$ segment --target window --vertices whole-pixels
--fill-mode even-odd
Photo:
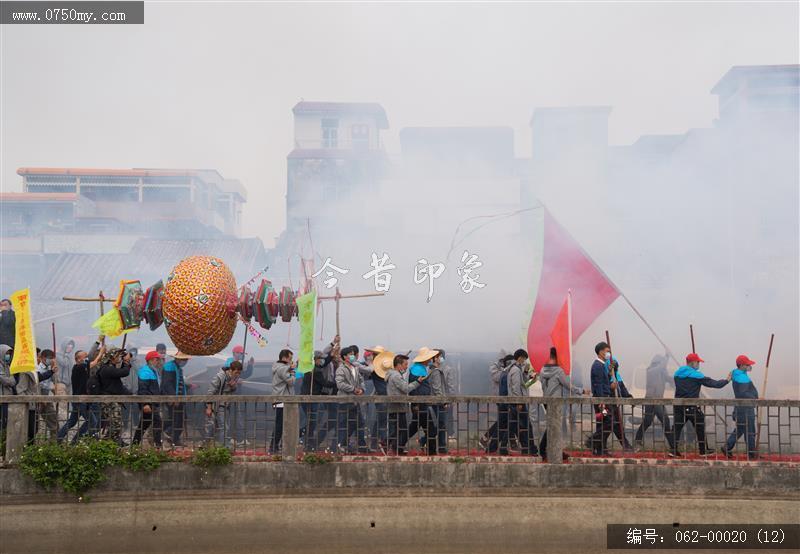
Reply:
[[[339,124],[338,119],[322,118],[322,144],[323,148],[338,148],[338,128]]]
[[[353,148],[360,148],[365,149],[369,147],[369,126],[365,124],[354,124],[351,128],[351,136]]]

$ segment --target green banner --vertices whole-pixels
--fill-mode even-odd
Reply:
[[[314,361],[313,357],[314,351],[315,320],[316,304],[316,292],[313,291],[297,298],[296,302],[298,307],[298,316],[300,323],[300,334],[297,373],[303,374],[313,369],[314,365]]]

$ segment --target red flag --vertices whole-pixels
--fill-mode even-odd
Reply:
[[[544,229],[543,258],[536,299],[528,330],[527,343],[531,364],[538,372],[547,360],[551,344],[550,333],[561,308],[564,291],[568,289],[572,290],[572,340],[577,341],[589,326],[620,294],[617,289],[594,263],[564,228],[545,209],[544,214]]]
[[[571,305],[570,292],[567,297],[557,317],[550,334],[551,344],[556,348],[559,366],[563,369],[568,376],[571,372],[572,344],[571,313]]]

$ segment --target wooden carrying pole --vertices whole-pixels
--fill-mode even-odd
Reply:
[[[624,407],[621,403],[615,407],[615,412],[617,407],[619,408],[619,413],[618,422],[620,434],[620,440],[624,450],[626,441],[624,433],[623,419]],[[609,370],[611,370],[613,366],[612,364],[613,360],[613,352],[611,346],[609,331],[605,331],[606,342],[609,347],[609,352],[610,356],[609,361]],[[614,371],[615,379],[617,383],[614,397],[621,398],[621,393],[616,371]]]
[[[692,350],[693,353],[696,353],[695,341],[694,336],[693,329],[693,325],[691,324],[689,325],[690,329],[690,334]]]
[[[768,371],[775,333],[772,333],[770,339],[767,357],[765,367],[765,372],[761,391],[760,398],[766,398],[766,392],[768,375]],[[759,407],[758,412],[758,423],[756,437],[756,449],[758,449],[760,444],[760,438],[762,423],[762,411]]]
[[[336,335],[341,336],[340,329],[340,300],[343,299],[364,298],[384,296],[383,292],[346,295],[342,295],[337,286],[335,295],[331,296],[318,296],[317,300],[319,301],[334,300],[336,307],[335,311],[336,319]]]

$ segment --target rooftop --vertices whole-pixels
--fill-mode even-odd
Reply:
[[[164,279],[179,261],[193,255],[207,255],[219,257],[227,264],[238,279],[248,279],[262,268],[257,266],[264,261],[264,246],[258,238],[240,239],[199,239],[173,240],[140,238],[128,254],[87,254],[63,253],[57,259],[42,284],[34,291],[38,298],[49,300],[57,300],[64,296],[95,296],[100,289],[108,296],[116,295],[120,279],[140,279],[145,289],[159,279]]]
[[[389,129],[388,119],[384,109],[380,104],[376,103],[340,102],[328,102],[300,101],[292,108],[293,114],[345,115],[370,115],[376,118],[379,128],[384,129]]]
[[[732,66],[711,90],[711,94],[722,95],[732,92],[738,88],[742,79],[756,77],[762,78],[779,77],[788,78],[789,82],[783,86],[792,86],[796,87],[800,86],[800,65],[794,64],[789,64],[785,65]]]
[[[5,203],[34,202],[40,203],[43,202],[62,202],[66,203],[78,201],[79,197],[77,193],[37,193],[15,192],[5,192],[0,194],[0,202]]]

